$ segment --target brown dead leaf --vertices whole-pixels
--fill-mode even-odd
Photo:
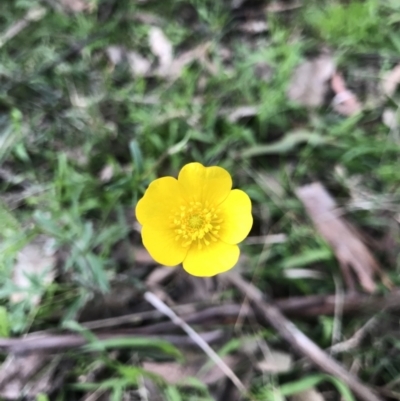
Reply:
[[[311,107],[317,107],[322,105],[328,89],[328,82],[334,73],[335,71],[335,65],[332,57],[328,54],[322,54],[322,55],[312,60],[308,60],[297,67],[293,75],[289,85],[288,96],[290,100],[297,102],[304,106]]]
[[[257,363],[257,368],[263,372],[278,373],[282,373],[290,371],[293,365],[293,359],[291,355],[285,352],[274,350],[270,350],[266,353],[265,358]]]
[[[115,45],[109,45],[105,50],[105,52],[109,60],[114,66],[119,64],[124,60],[125,54],[125,49],[123,46]]]
[[[129,64],[130,69],[133,76],[144,76],[148,74],[149,73],[151,69],[151,65],[150,61],[138,53],[133,51],[130,51],[126,53],[126,57]]]
[[[184,366],[175,362],[164,362],[162,363],[146,361],[143,364],[143,368],[148,371],[159,375],[165,379],[168,383],[172,384],[176,384],[191,376],[195,376],[197,371],[195,367],[189,364]]]
[[[48,393],[54,390],[59,385],[63,378],[61,375],[55,379],[54,375],[56,368],[59,363],[59,359],[52,359],[47,355],[35,353],[29,355],[19,356],[9,355],[0,368],[0,396],[8,400],[20,400],[22,396],[34,400],[39,393]]]
[[[110,181],[113,178],[114,174],[114,167],[112,164],[108,164],[103,167],[99,174],[99,178],[101,182],[106,183]]]
[[[389,97],[392,97],[396,91],[397,88],[400,83],[400,64],[396,66],[383,77],[382,84],[382,90],[385,95]]]
[[[398,128],[400,124],[400,117],[399,112],[391,108],[387,108],[383,111],[382,116],[382,121],[390,130],[394,130]]]
[[[173,48],[172,44],[161,29],[153,26],[149,32],[149,42],[150,48],[153,54],[157,57],[159,62],[159,66],[158,70],[160,75],[168,75],[169,69],[173,59]]]
[[[255,35],[256,34],[267,32],[269,28],[267,22],[263,20],[249,20],[251,21],[246,21],[238,25],[238,29],[241,33],[242,32]]]
[[[187,51],[181,54],[176,58],[173,61],[169,68],[168,73],[169,78],[173,80],[178,78],[181,74],[183,69],[188,65],[194,61],[200,61],[212,74],[215,73],[209,63],[205,62],[207,53],[210,46],[211,42],[205,42],[200,44],[194,48]]]
[[[335,213],[337,206],[334,200],[320,183],[317,182],[312,184],[301,187],[296,190],[296,194],[303,204],[309,216],[313,222],[317,230],[321,235],[332,247],[341,267],[346,283],[350,289],[354,289],[354,282],[351,271],[351,267],[365,291],[372,292],[377,288],[374,279],[375,273],[381,273],[380,266],[368,249],[360,239],[355,228]]]
[[[133,51],[129,51],[122,46],[113,45],[106,48],[105,52],[112,66],[116,66],[126,60],[129,64],[130,70],[133,76],[147,76],[151,71],[151,62],[147,59],[137,52]]]
[[[335,73],[332,78],[331,83],[331,87],[336,95],[332,102],[334,110],[340,114],[347,116],[350,116],[359,113],[362,109],[361,105],[354,93],[347,89],[345,82],[343,78],[339,73]]]
[[[15,303],[24,300],[29,295],[25,290],[31,286],[29,276],[36,276],[40,278],[43,285],[48,285],[54,280],[55,274],[54,267],[56,260],[53,247],[54,240],[51,238],[40,236],[19,251],[13,273],[13,283],[20,289],[11,295],[10,301]],[[37,305],[40,301],[40,296],[38,295],[29,297],[32,304]]]
[[[259,107],[255,106],[240,106],[230,109],[224,109],[220,111],[220,114],[225,114],[230,122],[236,122],[242,119],[243,118],[253,117],[257,115],[259,111]]]
[[[296,394],[291,397],[291,401],[323,401],[325,400],[321,393],[316,390],[317,389],[311,388],[310,389],[300,392]]]

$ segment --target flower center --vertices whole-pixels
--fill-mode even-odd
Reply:
[[[171,225],[175,234],[175,240],[181,243],[185,247],[190,246],[193,242],[197,243],[199,249],[210,244],[213,241],[217,241],[220,225],[222,221],[219,217],[219,211],[215,208],[207,204],[203,204],[199,202],[191,202],[180,207],[171,218]]]
[[[204,224],[204,220],[203,220],[202,216],[198,215],[192,215],[188,220],[189,227],[193,229],[197,229],[201,228]]]

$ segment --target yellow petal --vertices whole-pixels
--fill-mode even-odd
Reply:
[[[155,226],[147,224],[143,226],[142,235],[143,244],[153,258],[159,263],[168,266],[174,266],[180,263],[185,259],[188,249],[181,246],[181,243],[175,240],[175,234],[172,229],[165,225]]]
[[[172,177],[164,177],[155,180],[150,184],[143,197],[139,201],[136,207],[136,217],[140,224],[144,225],[148,223],[157,224],[169,222],[169,219],[179,206],[181,197],[181,191],[178,181]]]
[[[203,247],[202,249],[198,249],[197,244],[192,244],[185,259],[184,258],[183,265],[184,269],[190,274],[194,276],[205,277],[209,277],[226,271],[232,268],[237,262],[240,254],[239,247],[236,245],[227,244],[221,241],[217,241]]]
[[[219,210],[222,221],[220,230],[218,234],[219,238],[223,241],[230,244],[236,244],[244,240],[249,233],[253,223],[253,218],[251,212],[251,201],[248,195],[240,190],[236,189],[231,191],[225,201],[219,206]]]
[[[205,167],[199,163],[189,163],[182,168],[177,179],[183,190],[183,196],[189,201],[195,201],[203,203],[207,201],[216,206],[225,200],[231,190],[232,184],[232,180],[230,174],[224,169],[217,166]]]

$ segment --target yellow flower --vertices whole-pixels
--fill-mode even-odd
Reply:
[[[237,189],[231,191],[232,183],[231,175],[224,169],[216,166],[205,167],[199,163],[189,163],[182,168],[177,179],[170,177],[165,177],[154,180],[138,203],[136,209],[136,216],[142,227],[142,238],[144,245],[152,257],[161,264],[169,266],[174,266],[182,262],[186,271],[195,276],[212,276],[231,269],[238,261],[240,251],[237,244],[245,239],[252,226],[251,201],[246,193]]]

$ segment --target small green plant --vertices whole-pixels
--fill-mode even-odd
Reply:
[[[307,7],[304,12],[304,17],[307,22],[326,42],[339,48],[356,50],[360,51],[367,50],[380,45],[386,47],[390,47],[390,41],[388,35],[389,31],[386,29],[385,18],[379,1],[376,0],[358,1],[347,2],[333,1],[315,3]]]

